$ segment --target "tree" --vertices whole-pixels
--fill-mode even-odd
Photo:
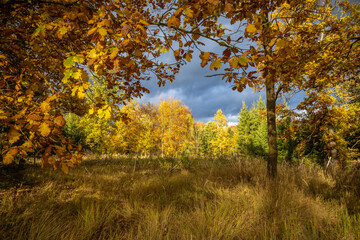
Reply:
[[[61,165],[63,171],[68,173],[68,167],[78,163],[81,159],[80,148],[73,148],[68,140],[62,133],[65,122],[63,115],[68,112],[74,112],[80,116],[87,112],[84,96],[89,86],[88,72],[104,78],[108,89],[118,88],[124,92],[120,96],[112,94],[112,109],[106,108],[111,115],[118,104],[123,104],[129,99],[140,96],[149,91],[141,86],[141,81],[150,79],[150,73],[158,76],[160,86],[167,80],[173,80],[173,74],[177,72],[179,65],[171,65],[157,61],[161,52],[169,46],[168,41],[162,41],[163,37],[148,27],[157,17],[157,10],[162,8],[167,1],[153,1],[152,12],[147,2],[78,0],[70,1],[17,1],[7,0],[0,3],[0,31],[0,77],[0,104],[1,126],[5,134],[1,135],[2,159],[4,164],[10,164],[18,154],[24,157],[35,147],[39,149],[38,154],[42,156],[43,166],[52,165],[56,168]],[[104,109],[100,102],[95,110]],[[55,153],[59,158],[52,158]],[[18,140],[26,139],[25,143]]]
[[[205,125],[206,127],[205,123],[201,122],[195,122],[194,127],[194,145],[195,153],[196,155],[200,155],[202,151],[201,152],[202,146],[202,140],[204,133]]]
[[[266,156],[268,151],[267,146],[267,129],[265,113],[265,104],[261,97],[260,97],[257,103],[253,105],[252,109],[249,111],[244,101],[243,106],[239,114],[239,121],[237,127],[237,147],[238,151],[243,152],[250,155],[259,155]]]
[[[163,101],[159,104],[158,111],[159,111],[158,118],[159,125],[160,129],[161,143],[161,156],[176,156],[180,152],[186,149],[192,140],[191,130],[193,127],[194,122],[190,110],[186,106],[182,105],[180,101],[169,98],[167,101]]]
[[[214,138],[212,138],[210,142],[212,150],[213,155],[215,156],[228,154],[232,152],[232,146],[230,136],[228,130],[228,126],[226,117],[223,114],[221,109],[219,109],[214,116],[214,122],[213,126],[214,130]]]
[[[326,88],[340,85],[359,75],[358,54],[359,49],[358,10],[346,1],[339,3],[339,15],[328,1],[274,0],[245,1],[241,0],[223,1],[216,0],[184,1],[155,0],[147,1],[96,1],[92,0],[62,1],[17,1],[7,0],[1,2],[1,33],[0,37],[1,93],[0,103],[2,127],[7,134],[2,135],[3,163],[10,163],[18,153],[26,156],[29,147],[35,144],[44,151],[50,146],[45,155],[56,152],[60,160],[51,162],[55,167],[61,163],[64,169],[73,164],[65,159],[80,159],[73,158],[67,140],[61,133],[64,125],[63,114],[69,111],[81,112],[84,97],[89,84],[87,72],[91,72],[105,79],[108,90],[116,87],[125,92],[120,96],[114,95],[110,113],[131,98],[140,96],[148,90],[141,86],[141,81],[150,79],[153,73],[158,79],[158,85],[164,85],[167,80],[172,81],[183,63],[191,61],[195,48],[200,49],[201,67],[209,64],[210,70],[217,70],[226,65],[223,79],[234,83],[234,90],[242,91],[247,86],[257,89],[266,88],[267,125],[269,150],[268,165],[269,176],[275,177],[277,172],[276,100],[280,95],[296,89],[312,92],[321,92]],[[201,49],[203,38],[210,39],[224,48],[223,54],[218,54]],[[174,65],[160,62],[158,56],[169,51],[173,53],[176,61]],[[224,17],[239,30],[228,33],[226,28],[218,22]],[[242,40],[248,41],[249,48],[243,49]],[[17,142],[20,137],[30,139],[25,143]],[[46,156],[43,160],[44,165],[50,163]],[[251,72],[250,66],[259,70]]]
[[[203,134],[201,137],[201,154],[209,156],[212,155],[213,151],[212,147],[211,142],[213,142],[216,137],[214,122],[212,121],[211,121],[207,123],[206,122]]]
[[[249,146],[251,141],[250,139],[252,134],[250,125],[252,124],[250,116],[250,114],[246,105],[243,101],[243,105],[241,110],[239,114],[239,120],[237,126],[237,133],[238,137],[237,142],[237,150],[238,152],[242,152],[247,151],[247,146]]]
[[[345,15],[358,14],[353,6],[344,1],[339,6],[339,15],[328,1],[301,1],[297,0],[287,1],[283,0],[273,1],[266,0],[258,1],[223,1],[214,0],[207,6],[202,5],[203,2],[196,4],[196,10],[192,8],[195,21],[187,31],[185,28],[187,21],[180,27],[184,33],[193,32],[200,29],[199,25],[207,29],[196,35],[210,38],[226,48],[220,56],[215,53],[203,52],[200,56],[202,60],[202,67],[210,63],[210,69],[218,70],[224,63],[229,66],[222,75],[225,80],[234,83],[234,89],[241,91],[247,86],[257,89],[266,88],[267,125],[269,149],[268,160],[268,173],[271,178],[275,178],[277,174],[277,158],[276,101],[279,96],[293,90],[300,89],[308,92],[310,98],[311,92],[322,93],[325,88],[343,84],[350,78],[358,75],[359,67],[356,58],[357,54],[353,47],[358,45],[359,34],[356,23]],[[228,35],[224,34],[225,29],[216,24],[217,20],[223,16],[229,20],[231,24],[238,24],[239,36],[232,32]],[[251,43],[250,48],[245,49],[239,44],[245,39]],[[258,72],[247,70],[249,66],[257,68]],[[241,69],[241,74],[236,70]],[[343,17],[338,17],[343,13]],[[337,44],[341,41],[341,46]]]

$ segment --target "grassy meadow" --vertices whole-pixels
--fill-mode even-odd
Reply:
[[[186,168],[181,165],[171,168],[177,164],[170,159],[139,159],[135,165],[132,159],[121,157],[92,156],[85,159],[82,166],[72,169],[68,175],[49,169],[42,169],[38,166],[29,165],[22,170],[7,168],[0,168],[0,239],[198,239],[360,239],[360,182],[358,170],[343,170],[330,174],[315,166],[292,166],[283,164],[279,165],[279,177],[276,183],[268,181],[266,175],[266,164],[264,160],[239,158],[229,159],[190,159]]]

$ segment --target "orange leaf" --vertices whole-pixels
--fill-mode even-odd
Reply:
[[[44,113],[48,111],[50,109],[50,105],[48,101],[45,101],[41,103],[40,107],[42,112]]]
[[[205,52],[201,54],[200,56],[201,60],[202,58],[201,67],[204,67],[207,63],[209,59],[210,55],[210,54],[209,52]]]
[[[15,128],[11,127],[8,133],[9,143],[12,144],[18,141],[21,136],[21,132],[20,134]]]
[[[62,172],[66,173],[64,174],[69,174],[69,169],[67,164],[63,162],[61,164],[61,168]]]
[[[193,18],[193,14],[194,14],[193,10],[192,10],[188,8],[184,10],[185,14],[188,18]]]
[[[180,25],[180,21],[177,17],[173,16],[171,17],[170,17],[167,23],[168,27],[175,26],[175,27],[179,27]]]
[[[220,1],[218,0],[208,0],[208,2],[214,5],[216,5],[220,4]]]
[[[12,147],[5,155],[3,159],[3,164],[6,165],[10,164],[14,159],[16,155],[17,155],[19,151],[18,147]]]
[[[230,12],[232,9],[232,7],[230,3],[227,3],[225,6],[225,11]]]
[[[119,50],[116,46],[114,49],[113,47],[110,57],[110,59],[114,59],[117,55],[119,51]]]
[[[46,122],[44,122],[40,125],[39,129],[40,133],[43,137],[46,137],[50,134],[51,130],[49,126]]]
[[[54,120],[54,121],[58,126],[63,127],[66,123],[66,121],[64,119],[62,115],[57,116]]]
[[[175,57],[179,56],[180,52],[180,49],[178,49],[174,51],[174,55]]]
[[[189,63],[191,61],[192,57],[193,56],[189,53],[187,53],[186,55],[186,59]]]
[[[222,65],[222,64],[218,58],[217,60],[213,61],[210,65],[210,70],[216,69],[215,70],[220,68]]]

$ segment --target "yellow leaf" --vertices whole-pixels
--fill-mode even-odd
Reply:
[[[142,35],[146,35],[146,29],[141,25],[137,25],[137,27],[136,28],[140,30]]]
[[[89,52],[88,57],[91,58],[95,58],[97,56],[97,52],[96,49],[93,49]]]
[[[8,133],[9,143],[12,144],[18,141],[21,136],[21,135],[15,128],[11,127]]]
[[[142,20],[142,19],[138,22],[146,26],[151,25],[149,23],[144,20]]]
[[[119,50],[116,46],[114,49],[113,47],[110,57],[110,59],[114,59],[117,55],[119,51]]]
[[[248,58],[244,57],[238,57],[237,59],[238,63],[244,66],[247,66],[247,64],[250,60]]]
[[[286,2],[282,4],[282,8],[287,9],[291,9],[291,6]]]
[[[237,58],[233,58],[231,59],[230,59],[229,63],[231,67],[236,69],[239,68],[238,61],[238,59]]]
[[[58,126],[63,127],[66,123],[66,121],[64,119],[62,115],[57,116],[54,120],[54,121]]]
[[[82,73],[80,69],[78,71],[72,74],[73,78],[76,79],[80,79],[81,77],[81,75]]]
[[[83,99],[84,99],[85,95],[84,87],[82,86],[81,85],[78,89],[77,93],[78,97],[78,98]]]
[[[69,169],[67,164],[63,162],[61,164],[61,168],[62,172],[66,173],[64,174],[69,174]]]
[[[31,141],[27,141],[21,146],[26,149],[30,152],[33,152],[33,145]]]
[[[222,64],[218,58],[217,60],[213,61],[210,65],[210,70],[216,69],[215,70],[220,68],[222,65]]]
[[[47,112],[50,108],[50,106],[49,102],[45,101],[41,103],[40,107],[43,113]]]
[[[200,56],[201,60],[202,58],[201,67],[204,67],[206,65],[209,60],[210,54],[209,52],[203,52]]]
[[[276,42],[276,47],[279,48],[283,48],[287,46],[288,45],[288,41],[284,39],[278,39],[277,44]]]
[[[3,164],[6,165],[10,164],[14,159],[16,155],[17,155],[19,151],[18,147],[12,147],[5,155],[3,158]]]
[[[207,60],[208,60],[210,56],[210,52],[204,52],[202,56],[203,56],[202,59]]]
[[[269,46],[273,47],[272,46],[275,44],[276,38],[274,38],[270,41]]]
[[[39,127],[40,134],[44,137],[46,137],[50,134],[51,130],[49,126],[46,122],[43,122]]]
[[[65,26],[64,26],[60,28],[58,32],[62,35],[66,34],[68,30]]]
[[[92,28],[88,31],[88,35],[90,35],[94,33],[97,29],[98,28]]]
[[[184,10],[185,14],[188,18],[193,18],[193,14],[194,14],[193,10],[192,10],[188,8]]]
[[[162,53],[165,53],[169,51],[169,49],[165,47],[164,47],[160,49]]]
[[[247,24],[246,31],[249,33],[255,33],[257,30],[254,24],[249,24],[248,26]]]
[[[101,27],[98,31],[100,35],[105,36],[107,35],[107,30],[106,29],[102,27],[102,29]]]
[[[107,108],[107,112],[106,110],[104,116],[106,120],[107,120],[111,118],[111,108],[109,108],[108,110]]]
[[[167,23],[168,27],[175,26],[175,27],[179,27],[180,25],[180,21],[177,17],[173,15],[174,16],[170,17]]]
[[[190,62],[192,58],[191,54],[187,53],[189,54],[186,54],[186,59],[189,63]]]

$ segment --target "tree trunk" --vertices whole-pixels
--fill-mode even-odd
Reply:
[[[276,74],[271,68],[271,63],[266,59],[263,75],[265,79],[266,92],[267,108],[267,118],[268,138],[269,156],[268,154],[267,173],[271,179],[275,179],[277,176],[277,159],[278,155],[277,144],[276,116],[276,101],[275,82]],[[263,44],[265,59],[267,55],[272,56],[272,48],[270,45],[271,38],[266,36],[269,29],[269,22],[268,13],[264,13],[263,29],[265,38],[263,40]]]
[[[274,82],[270,81],[272,79],[267,79],[266,87],[267,107],[267,116],[268,138],[268,145],[269,149],[268,162],[267,166],[268,176],[271,178],[276,178],[277,174],[277,159],[278,155],[277,146],[277,142],[276,119],[276,111],[275,113],[276,103],[275,86]]]

